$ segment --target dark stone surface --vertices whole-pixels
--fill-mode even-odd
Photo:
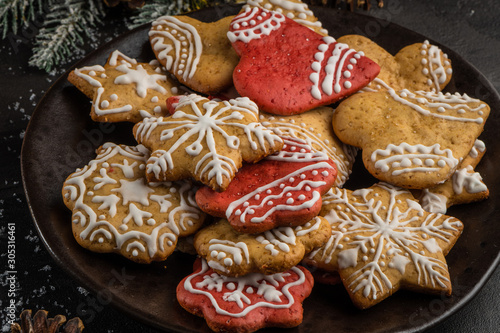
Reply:
[[[0,282],[2,332],[9,331],[6,325],[9,303],[5,296],[10,289],[7,262],[8,223],[14,223],[16,252],[15,267],[15,285],[16,317],[23,308],[44,308],[52,314],[65,314],[68,318],[79,315],[85,320],[86,332],[157,332],[157,330],[132,319],[107,304],[109,300],[102,294],[90,293],[68,275],[52,258],[43,245],[35,228],[24,196],[19,165],[19,159],[24,132],[35,106],[52,84],[71,64],[66,65],[49,75],[43,72],[27,66],[35,27],[19,32],[19,38],[4,39],[0,44],[0,141],[0,265]],[[365,14],[384,19],[420,33],[454,50],[471,63],[500,91],[500,68],[497,64],[497,54],[500,50],[500,21],[496,18],[500,10],[500,2],[495,0],[482,1],[450,0],[435,1],[431,0],[385,0],[385,9],[378,9],[373,6],[371,11]],[[487,283],[472,300],[456,313],[428,332],[496,332],[500,326],[500,319],[498,315],[500,287],[500,269],[497,268]],[[85,49],[94,49],[125,31],[120,11],[116,9],[106,21],[103,28],[93,35]],[[376,34],[378,29],[384,29],[384,22],[374,19],[372,24],[359,28],[367,34]],[[422,316],[432,318],[441,314],[439,304],[430,304],[429,309],[422,308]],[[84,55],[83,51],[78,51],[73,58],[73,63]]]

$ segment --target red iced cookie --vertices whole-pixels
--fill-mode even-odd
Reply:
[[[265,158],[258,163],[244,165],[237,173],[235,177],[224,192],[217,192],[207,187],[200,188],[196,194],[196,201],[202,210],[214,216],[227,218],[234,229],[240,232],[251,233],[260,233],[279,226],[296,226],[305,224],[319,213],[322,203],[321,196],[328,191],[335,181],[337,173],[336,165],[327,155],[321,152],[313,152],[310,147],[304,141],[297,139],[283,138],[285,145],[281,151]]]
[[[243,96],[247,96],[263,110],[275,114],[288,115],[301,113],[319,106],[331,104],[357,91],[365,86],[379,74],[380,67],[362,53],[349,48],[347,44],[337,43],[333,37],[325,37],[277,12],[273,12],[256,7],[247,10],[235,17],[231,23],[228,35],[233,47],[241,58],[233,73],[233,79],[236,90]]]
[[[227,277],[218,274],[208,267],[206,261],[198,258],[194,265],[194,273],[183,279],[177,287],[177,298],[181,306],[189,312],[204,317],[209,327],[215,332],[252,332],[265,327],[283,327],[288,328],[297,326],[302,322],[303,316],[302,302],[311,292],[314,282],[312,275],[305,268],[297,266],[285,272],[271,275],[266,275],[255,273],[240,277]]]

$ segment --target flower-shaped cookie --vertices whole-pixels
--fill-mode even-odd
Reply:
[[[302,226],[294,227],[279,227],[257,234],[242,234],[234,230],[228,222],[224,219],[202,229],[195,236],[194,245],[199,255],[205,259],[213,270],[220,274],[230,276],[242,276],[251,273],[273,274],[285,271],[300,263],[304,256],[315,248],[324,245],[331,235],[331,229],[329,223],[323,218],[317,216]]]
[[[280,226],[296,226],[304,224],[317,215],[321,208],[321,195],[327,192],[334,183],[337,172],[335,164],[326,154],[319,152],[312,152],[310,147],[301,140],[284,138],[284,145],[281,151],[267,157],[258,163],[243,165],[225,191],[217,192],[207,187],[201,187],[196,194],[196,200],[200,208],[211,215],[221,217],[226,217],[233,228],[240,232],[249,233],[258,233]]]
[[[270,11],[275,11],[282,14],[291,19],[313,30],[322,35],[326,36],[328,35],[328,31],[322,27],[322,23],[315,17],[313,12],[309,9],[308,5],[300,0],[247,0],[245,6],[243,6],[243,11],[250,7],[259,7],[264,8]]]
[[[429,212],[445,214],[448,208],[453,205],[469,203],[486,199],[489,195],[489,191],[480,174],[474,171],[475,168],[480,161],[485,152],[486,148],[484,144],[481,140],[476,140],[474,147],[466,158],[462,162],[459,170],[457,170],[449,180],[432,188],[424,189],[419,197],[419,201],[424,209]]]
[[[240,95],[249,97],[264,111],[275,114],[288,115],[301,113],[319,106],[331,104],[361,89],[378,75],[380,68],[376,63],[342,43],[337,43],[333,37],[325,37],[277,12],[272,12],[255,6],[236,16],[231,23],[228,37],[237,53],[241,57],[233,75],[234,86]]]
[[[289,116],[277,116],[267,113],[261,112],[260,119],[261,123],[266,127],[272,130],[277,134],[282,137],[296,138],[304,141],[310,146],[312,150],[325,153],[328,157],[334,161],[338,172],[335,182],[336,186],[342,187],[350,175],[357,151],[357,149],[343,143],[338,139],[333,131],[332,124],[333,109],[328,107],[320,107],[315,109],[301,114]]]
[[[187,16],[163,16],[156,19],[152,24],[149,34],[150,43],[158,61],[182,83],[195,91],[206,94],[214,94],[222,91],[232,86],[232,75],[234,68],[238,62],[238,58],[226,36],[232,17],[226,17],[216,22],[204,23]]]
[[[104,67],[100,65],[89,66],[72,70],[67,79],[86,95],[93,100],[91,112],[91,116],[94,121],[107,122],[117,122],[126,121],[136,123],[145,118],[153,116],[161,116],[168,113],[164,102],[167,98],[181,93],[179,84],[168,78],[156,61],[149,63],[139,63],[134,59],[130,58],[118,51],[113,51]]]
[[[344,43],[357,50],[364,52],[366,56],[375,61],[380,67],[380,72],[376,79],[372,82],[364,89],[369,91],[385,89],[385,85],[389,85],[393,89],[398,90],[403,89],[441,92],[451,79],[452,73],[451,61],[446,54],[438,46],[430,44],[427,40],[422,43],[417,43],[404,47],[394,57],[384,49],[366,37],[358,35],[347,35],[338,38],[338,42]]]
[[[338,271],[343,283],[355,305],[361,308],[367,308],[376,304],[400,289],[404,289],[437,294],[444,293],[450,295],[452,288],[447,264],[444,257],[451,249],[462,232],[463,224],[455,217],[425,212],[408,190],[400,188],[384,183],[378,183],[369,188],[353,191],[334,188],[324,197],[324,203],[321,214],[330,222],[332,229],[332,236],[325,246],[313,251],[308,257],[308,264],[313,264],[328,271]]]
[[[406,188],[421,189],[434,186],[448,180],[473,147],[475,141],[482,131],[490,110],[488,104],[466,95],[417,91],[413,92],[406,89],[399,91],[389,89],[381,91],[357,94],[340,103],[333,116],[333,127],[337,137],[345,143],[361,148],[364,165],[372,175],[381,180]]]
[[[174,251],[178,238],[192,234],[200,228],[204,220],[205,214],[199,210],[194,201],[195,188],[188,182],[164,183],[148,184],[144,175],[145,163],[149,154],[146,148],[140,145],[136,147],[106,143],[97,150],[97,157],[84,167],[71,174],[64,183],[62,192],[65,204],[72,212],[72,226],[74,236],[80,245],[95,252],[116,252],[135,262],[144,263],[164,260]]]
[[[148,118],[134,126],[134,135],[138,142],[149,148],[152,152],[147,164],[146,173],[149,181],[177,180],[192,177],[217,191],[226,189],[238,169],[242,166],[242,162],[255,162],[281,149],[283,145],[282,139],[260,124],[258,120],[259,111],[256,105],[247,98],[238,98],[220,102],[214,101],[194,94],[181,97],[177,104],[175,111],[170,117]]]
[[[189,312],[196,315],[204,317],[209,327],[216,332],[234,332],[249,333],[265,327],[274,327],[291,328],[299,325],[303,319],[303,311],[302,302],[310,295],[314,282],[313,277],[304,267],[296,266],[285,272],[271,275],[266,275],[255,273],[240,277],[228,277],[220,275],[211,270],[204,260],[198,259],[194,265],[194,273],[183,279],[177,287],[177,298],[181,306]]]

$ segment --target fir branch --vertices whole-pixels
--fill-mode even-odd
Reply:
[[[83,34],[90,38],[90,32],[97,23],[101,23],[101,19],[104,17],[105,13],[101,0],[68,0],[62,4],[54,5],[45,20],[44,26],[40,31],[35,42],[34,53],[29,61],[29,65],[43,69],[48,72],[55,66],[63,62],[69,56],[80,46],[84,44],[84,39]]]
[[[138,9],[138,14],[133,17],[131,23],[126,24],[128,28],[132,29],[142,25],[153,21],[159,17],[166,15],[177,15],[201,9],[203,8],[225,3],[234,3],[242,0],[154,0],[152,1],[148,1],[142,8]]]
[[[42,7],[42,0],[0,0],[0,27],[2,27],[2,39],[4,39],[11,30],[15,35],[23,25],[28,26],[29,22],[35,18],[35,12],[41,13]]]

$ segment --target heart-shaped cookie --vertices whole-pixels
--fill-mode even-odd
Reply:
[[[205,23],[186,16],[163,16],[154,21],[149,32],[150,43],[158,61],[182,83],[195,91],[206,94],[215,94],[224,90],[232,85],[232,75],[234,68],[238,62],[238,58],[226,36],[232,17],[226,17],[218,21],[210,23]]]
[[[280,226],[296,226],[305,224],[319,213],[321,206],[321,197],[335,181],[337,170],[334,163],[326,154],[319,152],[312,152],[310,147],[301,140],[284,138],[285,144],[280,152],[269,156],[258,163],[244,165],[238,172],[225,191],[219,193],[207,187],[200,188],[196,195],[196,200],[201,209],[214,216],[226,217],[236,231],[247,233],[258,233]]]
[[[319,106],[333,103],[361,89],[377,76],[380,68],[376,63],[342,43],[337,43],[334,38],[322,36],[308,28],[286,17],[282,14],[256,7],[249,9],[235,17],[231,23],[228,37],[237,53],[241,57],[232,77],[236,90],[243,96],[250,97],[262,110],[275,114],[288,115],[301,113]]]
[[[380,67],[380,72],[376,79],[365,89],[376,90],[385,89],[384,85],[388,85],[393,89],[398,90],[406,88],[415,91],[433,91],[437,92],[442,91],[451,79],[452,73],[451,61],[446,54],[438,46],[430,44],[427,40],[422,43],[417,43],[406,46],[393,56],[380,46],[371,40],[363,36],[357,35],[345,35],[336,40],[349,46],[365,53],[365,55],[377,62]]]
[[[336,134],[343,142],[361,148],[364,165],[373,176],[381,180],[406,188],[420,189],[434,186],[447,180],[453,174],[464,158],[471,150],[477,138],[481,133],[490,110],[488,104],[465,95],[436,93],[420,91],[414,92],[405,89],[398,92],[389,88],[378,92],[369,92],[357,94],[340,103],[333,116],[333,127]]]

